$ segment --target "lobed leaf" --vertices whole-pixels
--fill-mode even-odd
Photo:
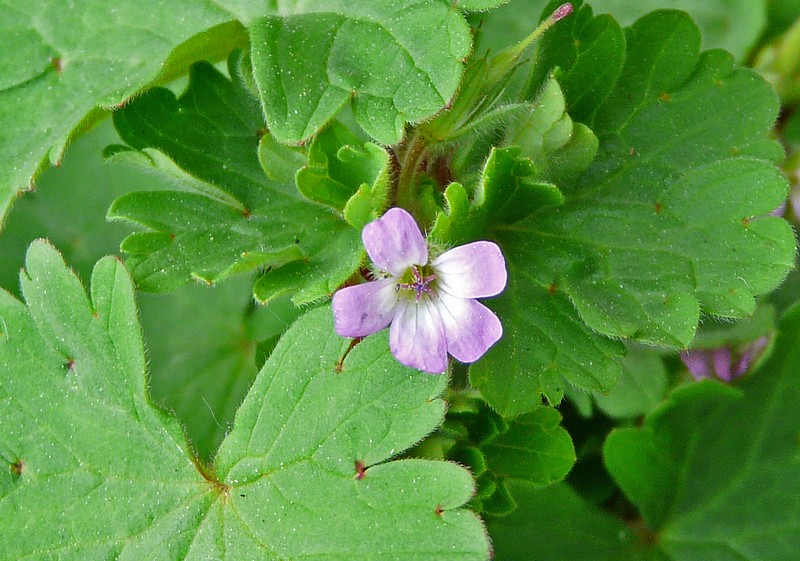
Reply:
[[[800,363],[800,352],[796,343],[800,320],[799,308],[793,308],[781,323],[774,351],[769,359],[738,386],[741,391],[710,381],[689,385],[673,393],[669,400],[647,417],[642,427],[614,430],[603,447],[606,465],[627,496],[639,509],[649,528],[658,533],[660,546],[674,559],[688,560],[713,558],[769,561],[791,558],[799,547],[800,493],[800,463],[797,453],[797,438],[800,428],[796,413],[800,394],[800,382],[796,374]]]
[[[591,5],[597,13],[610,13],[624,25],[628,25],[649,12],[667,7],[673,9],[686,11],[698,24],[702,32],[704,48],[723,48],[734,54],[741,61],[759,39],[767,21],[767,4],[774,4],[765,0],[673,0],[666,2],[659,0],[646,0],[633,3],[622,0],[592,0]]]
[[[296,179],[298,190],[309,199],[332,207],[341,212],[349,223],[359,230],[368,223],[378,218],[386,206],[390,180],[389,155],[383,148],[371,143],[363,143],[341,123],[334,121],[316,136],[309,147],[308,164],[297,170]]]
[[[134,255],[129,262],[139,288],[151,291],[169,291],[194,279],[213,284],[232,274],[265,266],[279,267],[270,273],[282,275],[287,262],[292,272],[291,282],[262,283],[262,300],[268,300],[286,291],[298,291],[296,302],[308,302],[329,294],[356,269],[362,257],[359,234],[334,211],[305,199],[292,184],[279,181],[287,172],[271,172],[276,179],[270,179],[260,164],[258,148],[264,125],[259,105],[240,81],[230,81],[206,62],[192,66],[188,90],[178,99],[166,89],[153,89],[114,114],[114,122],[122,138],[138,151],[154,147],[177,163],[155,161],[162,173],[174,175],[179,190],[131,193],[116,201],[109,212],[110,219],[125,219],[142,225],[152,231],[134,234],[123,242],[123,249]]]
[[[566,98],[566,107],[571,118],[587,124],[591,115],[613,90],[625,63],[626,55],[626,44],[625,33],[616,20],[608,15],[593,16],[590,6],[581,6],[582,1],[575,1],[574,12],[551,29],[538,45],[534,65],[528,86],[528,98],[538,97],[538,92],[547,86],[551,71],[555,73],[558,83]],[[542,13],[547,14],[559,4],[552,0]]]
[[[736,318],[754,313],[756,296],[775,288],[794,264],[794,237],[786,221],[766,215],[786,198],[787,184],[773,164],[781,149],[765,138],[777,111],[777,100],[766,83],[751,71],[734,67],[730,56],[718,50],[699,54],[699,31],[685,14],[664,11],[645,16],[627,31],[627,55],[619,80],[599,108],[583,110],[600,142],[597,158],[576,182],[558,184],[566,199],[563,205],[543,208],[522,221],[497,228],[488,234],[499,242],[508,261],[510,279],[508,289],[490,304],[504,321],[506,336],[471,372],[471,380],[503,414],[517,414],[536,406],[540,390],[552,401],[560,399],[563,377],[573,384],[592,391],[608,391],[619,369],[613,358],[623,352],[621,346],[606,337],[627,338],[684,349],[693,338],[701,312]],[[569,108],[576,93],[565,89]]]
[[[105,115],[105,111],[118,106],[149,85],[162,83],[183,73],[190,63],[201,58],[220,61],[233,49],[247,45],[247,32],[219,2],[186,0],[171,1],[151,0],[111,5],[85,0],[66,5],[56,0],[36,0],[29,2],[5,2],[0,5],[0,37],[7,50],[0,66],[0,119],[4,125],[0,131],[0,161],[4,162],[0,176],[0,223],[16,194],[32,186],[40,172],[51,163],[60,162],[69,141]]]
[[[399,365],[389,352],[385,333],[364,340],[342,359],[350,344],[333,333],[333,316],[327,307],[308,312],[287,332],[258,376],[212,468],[201,468],[191,457],[177,421],[151,405],[146,392],[144,355],[130,277],[117,259],[105,257],[93,270],[91,300],[53,247],[37,241],[29,249],[22,283],[27,307],[3,291],[0,295],[0,415],[8,421],[0,438],[0,457],[6,466],[0,477],[0,539],[3,559],[39,558],[46,559],[300,559],[312,556],[327,559],[489,559],[489,546],[482,524],[474,514],[459,508],[470,496],[474,486],[467,470],[443,461],[386,461],[425,436],[443,420],[445,377],[428,377]],[[316,345],[299,345],[312,339]]]
[[[535,411],[521,416],[510,422],[507,431],[484,443],[481,447],[486,456],[488,468],[499,478],[523,479],[537,486],[546,486],[563,479],[575,462],[575,452],[569,434],[561,425],[561,415],[553,408],[541,407]]]
[[[406,122],[417,122],[429,117],[445,106],[454,94],[461,78],[463,59],[469,54],[471,43],[469,26],[455,4],[444,0],[323,0],[312,2],[281,0],[274,6],[275,13],[255,20],[250,28],[254,74],[271,131],[280,142],[300,142],[312,136],[350,101],[360,126],[380,143],[393,144],[401,140]],[[481,3],[484,8],[499,3],[495,0]]]
[[[476,398],[456,399],[448,413],[448,419],[435,436],[425,441],[420,449],[429,454],[439,454],[428,457],[445,457],[467,466],[477,479],[478,489],[470,505],[474,511],[495,516],[505,516],[517,508],[516,498],[510,490],[514,481],[523,480],[538,487],[544,487],[563,480],[575,463],[576,455],[570,435],[561,425],[561,415],[553,408],[543,407],[507,422],[488,407],[484,401]]]

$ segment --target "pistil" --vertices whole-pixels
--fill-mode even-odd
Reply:
[[[415,293],[416,302],[419,302],[423,294],[433,295],[435,294],[434,290],[430,287],[430,283],[435,279],[435,275],[431,274],[424,277],[417,266],[411,266],[412,282],[408,283],[398,283],[395,290],[398,292],[402,289],[409,290],[413,290]]]

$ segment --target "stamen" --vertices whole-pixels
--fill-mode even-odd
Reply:
[[[423,294],[434,295],[435,293],[433,289],[428,285],[435,279],[435,275],[430,275],[423,277],[417,266],[412,266],[411,270],[413,283],[398,283],[395,288],[398,293],[400,289],[413,290],[415,293],[416,302],[419,302]]]

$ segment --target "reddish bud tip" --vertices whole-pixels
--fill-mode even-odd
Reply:
[[[566,17],[572,13],[573,7],[571,3],[565,3],[555,10],[552,15],[551,19],[554,23]]]

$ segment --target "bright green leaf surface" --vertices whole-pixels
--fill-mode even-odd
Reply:
[[[344,213],[345,218],[357,229],[378,218],[385,207],[389,186],[389,155],[383,148],[372,143],[363,143],[341,123],[334,121],[315,137],[309,149],[308,164],[297,170],[296,181],[299,191],[311,200],[330,206]]]
[[[115,258],[101,259],[92,276],[91,302],[53,247],[38,241],[29,248],[23,285],[27,307],[4,292],[0,293],[0,415],[8,421],[0,438],[0,457],[7,464],[0,477],[0,535],[3,559],[228,559],[400,559],[488,559],[488,541],[477,516],[459,507],[469,498],[473,488],[469,472],[451,463],[426,461],[384,462],[418,440],[442,422],[444,403],[438,397],[446,380],[401,367],[389,353],[385,333],[365,340],[348,354],[341,369],[335,367],[350,343],[333,334],[330,308],[323,308],[307,314],[288,331],[261,372],[221,450],[215,468],[203,477],[193,463],[177,422],[150,404],[145,387],[145,362],[130,278]],[[315,346],[299,346],[300,340],[315,340]]]
[[[461,244],[479,239],[484,231],[494,224],[511,224],[528,216],[542,207],[560,205],[564,197],[554,184],[536,181],[536,167],[528,157],[520,157],[521,148],[514,146],[502,148],[492,148],[483,170],[481,181],[471,205],[464,187],[454,182],[446,188],[447,212],[439,212],[431,235],[453,244]]]
[[[139,301],[149,368],[149,380],[154,400],[175,411],[183,424],[193,447],[202,458],[208,459],[216,449],[257,372],[253,354],[256,342],[280,333],[299,311],[283,298],[276,306],[258,307],[252,306],[252,279],[244,276],[212,289],[195,285],[182,288],[169,296],[141,294]],[[166,189],[172,186],[163,178],[156,177],[144,170],[117,162],[102,161],[102,148],[119,140],[109,121],[92,130],[71,145],[62,166],[44,171],[36,190],[16,205],[0,238],[0,285],[13,293],[18,292],[19,270],[23,265],[26,248],[37,237],[46,237],[59,247],[81,278],[89,280],[94,263],[104,255],[117,251],[120,242],[130,231],[126,224],[104,222],[107,209],[114,199],[132,190],[147,187]]]
[[[378,558],[487,559],[489,546],[479,520],[470,511],[454,510],[470,497],[472,486],[468,472],[452,464],[421,461],[383,462],[419,440],[442,421],[445,403],[436,396],[444,389],[446,378],[426,376],[401,366],[389,352],[385,331],[355,346],[337,372],[336,365],[350,342],[333,334],[333,317],[328,306],[305,315],[282,338],[238,413],[234,429],[223,443],[216,460],[217,475],[232,487],[230,509],[219,513],[235,528],[245,527],[272,544],[281,559],[312,555],[331,559]],[[239,552],[260,552],[256,538]],[[356,477],[356,462],[363,462],[366,469],[361,480]],[[292,539],[296,531],[302,538]]]
[[[4,332],[0,340],[0,415],[5,421],[0,443],[0,455],[7,464],[18,464],[20,473],[14,481],[3,477],[0,489],[0,539],[3,559],[38,558],[85,559],[106,558],[112,553],[147,557],[166,532],[174,537],[158,554],[159,559],[177,558],[189,542],[173,539],[199,521],[213,499],[209,485],[194,468],[178,423],[150,405],[145,393],[144,356],[130,281],[122,265],[111,257],[98,262],[92,277],[92,302],[88,300],[78,280],[68,271],[57,252],[44,242],[35,242],[28,251],[23,287],[28,308],[4,292],[0,292],[0,316]]]
[[[634,533],[622,522],[602,513],[591,506],[566,484],[559,484],[539,489],[523,482],[516,482],[512,487],[512,492],[518,499],[518,508],[507,517],[488,519],[487,524],[494,543],[495,561],[518,561],[524,559],[534,559],[538,561],[562,561],[570,559],[584,561],[650,561],[667,560],[656,551],[646,550],[640,546]]]
[[[280,0],[275,7],[275,14],[255,20],[250,30],[254,73],[271,132],[281,142],[298,142],[312,136],[347,103],[351,101],[356,118],[364,130],[381,143],[394,144],[401,139],[405,123],[420,121],[440,110],[453,96],[460,80],[463,60],[472,47],[469,28],[461,13],[449,0],[321,0],[313,2]]]
[[[247,33],[239,23],[230,22],[234,17],[215,2],[190,0],[150,0],[109,4],[90,0],[80,0],[67,5],[56,0],[36,0],[29,2],[0,2],[0,38],[5,49],[0,68],[0,163],[0,222],[17,192],[28,187],[47,163],[60,161],[70,138],[82,130],[84,121],[94,122],[102,116],[102,109],[118,106],[147,85],[182,74],[190,62],[203,58],[219,60],[235,47],[247,45]]]
[[[487,10],[506,3],[510,0],[457,0],[456,4],[460,8],[466,10]]]
[[[572,182],[589,166],[597,153],[598,141],[593,132],[586,126],[572,121],[570,115],[566,113],[566,101],[561,88],[555,79],[550,78],[544,85],[536,100],[533,110],[507,128],[505,144],[520,147],[522,156],[531,159],[535,165],[540,179],[545,179],[559,184]]]
[[[740,385],[741,393],[715,382],[703,382],[677,390],[666,403],[647,417],[643,427],[617,430],[610,435],[604,450],[607,466],[628,497],[637,505],[645,521],[657,533],[660,546],[676,560],[687,561],[706,559],[775,561],[793,559],[800,547],[800,457],[797,452],[800,427],[797,412],[800,407],[800,349],[797,344],[797,334],[800,330],[800,308],[795,308],[784,318],[772,357]]]
[[[178,99],[166,89],[155,89],[138,98],[114,115],[115,124],[122,138],[138,151],[154,147],[173,159],[180,169],[158,160],[163,173],[174,173],[179,190],[133,193],[116,201],[109,212],[110,218],[134,221],[153,231],[131,235],[123,244],[123,249],[133,255],[130,262],[138,287],[151,291],[169,291],[195,278],[212,284],[233,273],[267,265],[278,266],[289,263],[292,277],[263,288],[264,301],[286,291],[300,291],[295,300],[305,303],[330,293],[351,274],[361,260],[359,233],[332,210],[306,200],[293,185],[268,178],[258,159],[258,140],[264,126],[258,103],[239,82],[230,82],[207,63],[192,66],[189,89]],[[117,157],[140,157],[142,153],[122,151]],[[282,274],[282,267],[270,273]]]
[[[786,221],[765,216],[783,201],[788,186],[778,170],[761,158],[776,159],[781,150],[764,138],[776,115],[777,101],[766,83],[751,71],[734,68],[730,56],[718,50],[699,54],[699,32],[688,17],[676,12],[664,12],[645,17],[627,32],[628,52],[625,67],[614,90],[589,123],[601,142],[597,158],[576,183],[559,185],[568,200],[561,206],[542,209],[521,222],[497,229],[492,235],[500,243],[509,262],[509,287],[492,305],[504,322],[505,337],[471,372],[472,380],[496,408],[509,415],[535,406],[538,397],[530,391],[542,390],[551,399],[560,397],[560,376],[583,388],[598,391],[610,390],[617,370],[612,357],[622,349],[599,334],[677,347],[687,347],[694,335],[701,311],[736,318],[753,313],[756,296],[775,288],[794,263],[794,237]]]

